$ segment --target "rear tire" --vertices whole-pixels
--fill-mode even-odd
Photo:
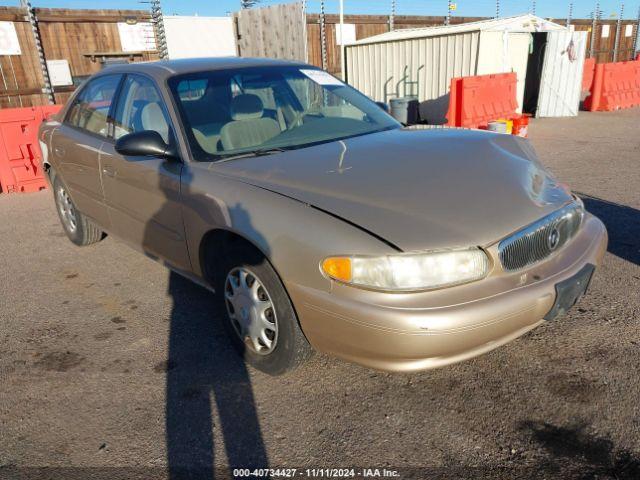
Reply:
[[[280,375],[293,370],[302,364],[312,355],[313,351],[300,328],[297,316],[287,293],[276,272],[266,258],[256,249],[246,243],[237,243],[224,251],[214,266],[215,277],[214,284],[219,311],[223,317],[223,324],[234,346],[243,357],[247,363],[259,370],[272,375]]]
[[[103,239],[105,236],[104,232],[91,220],[77,210],[70,197],[66,186],[58,174],[56,175],[53,184],[55,204],[57,212],[64,230],[68,238],[75,244],[79,246],[84,246],[95,243]]]

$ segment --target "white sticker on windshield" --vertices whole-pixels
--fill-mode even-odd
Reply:
[[[343,86],[345,84],[325,71],[312,69],[300,69],[300,72],[305,75],[313,81],[321,85],[334,85]]]

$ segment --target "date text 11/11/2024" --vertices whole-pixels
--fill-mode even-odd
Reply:
[[[400,474],[397,470],[370,468],[359,469],[347,468],[307,468],[303,469],[289,468],[264,468],[262,469],[234,469],[233,474],[234,478],[240,478],[244,477],[255,478],[356,478],[399,478]]]

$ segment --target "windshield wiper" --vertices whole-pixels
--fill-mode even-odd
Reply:
[[[223,162],[238,159],[252,157],[264,156],[287,151],[287,149],[280,147],[269,147],[271,148],[266,148],[237,153],[237,154],[218,155],[217,160]]]

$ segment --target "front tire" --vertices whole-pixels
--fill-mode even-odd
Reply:
[[[234,346],[244,358],[247,363],[260,370],[271,375],[281,375],[296,368],[309,358],[313,351],[300,328],[296,313],[285,289],[277,274],[269,262],[258,250],[247,244],[241,243],[233,246],[220,257],[215,268],[216,273],[215,288],[225,328]]]
[[[68,238],[75,244],[79,246],[83,246],[95,243],[103,239],[105,235],[92,221],[77,210],[69,195],[67,187],[58,174],[53,181],[54,196],[57,212],[64,230]]]

